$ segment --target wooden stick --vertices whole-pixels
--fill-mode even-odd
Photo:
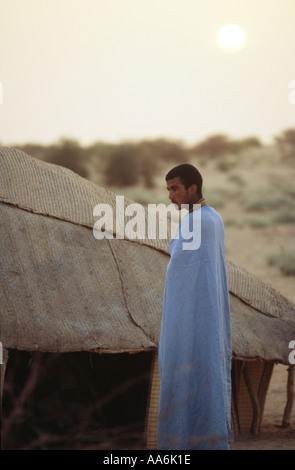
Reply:
[[[295,369],[295,365],[290,365],[288,369],[287,391],[287,400],[284,412],[282,423],[282,427],[286,427],[290,426],[290,418],[293,405],[294,401],[295,392],[294,389]]]
[[[8,358],[8,350],[6,349],[4,349],[0,352],[2,352],[1,364],[0,369],[1,367],[1,371],[0,382],[1,380],[0,389],[1,387],[0,394],[0,417],[2,422],[2,405],[3,393],[3,389],[5,374]]]
[[[251,433],[252,435],[256,435],[258,434],[261,416],[261,410],[257,394],[254,389],[246,364],[245,364],[243,368],[243,374],[244,378],[248,391],[251,400],[253,412],[253,416],[251,426]]]

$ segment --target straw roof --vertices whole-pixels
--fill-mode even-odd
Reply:
[[[68,169],[37,160],[16,149],[1,147],[0,152],[0,210],[1,214],[0,243],[1,340],[5,348],[54,352],[95,350],[103,352],[133,352],[157,348],[160,331],[163,293],[166,269],[169,258],[166,240],[96,239],[93,234],[94,217],[93,210],[98,203],[107,203],[115,209],[117,195],[80,177]],[[289,343],[295,336],[295,306],[275,290],[228,260],[227,267],[231,306],[233,356],[247,359],[258,358],[288,363]],[[132,202],[125,199],[125,206]]]

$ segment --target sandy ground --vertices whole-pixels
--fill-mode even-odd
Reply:
[[[294,406],[291,415],[290,426],[286,428],[281,428],[282,419],[286,402],[287,366],[278,364],[274,367],[274,371],[272,377],[266,401],[260,433],[256,436],[241,436],[234,441],[231,445],[231,450],[295,450],[295,411]]]

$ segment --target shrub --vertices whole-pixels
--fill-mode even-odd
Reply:
[[[235,140],[230,142],[230,145],[229,150],[234,153],[239,153],[245,149],[255,148],[259,148],[262,146],[261,142],[257,137],[253,136],[254,137],[249,137],[239,140]]]
[[[28,143],[26,144],[20,145],[16,145],[12,147],[18,148],[22,151],[35,158],[42,159],[42,158],[45,148],[46,147],[40,144]]]
[[[209,205],[213,207],[214,208],[219,209],[224,208],[226,201],[226,194],[224,190],[220,189],[221,190],[217,189],[215,190],[207,191],[205,197]]]
[[[289,159],[294,160],[295,156],[295,128],[285,130],[280,136],[275,136],[275,141],[281,153],[283,158],[289,160]]]
[[[251,211],[269,210],[276,209],[283,207],[294,208],[294,201],[290,197],[280,194],[271,193],[263,192],[250,192],[252,193],[247,193],[244,199],[243,203],[246,210]]]
[[[217,134],[207,138],[196,145],[189,150],[193,154],[210,158],[215,158],[225,154],[229,151],[230,143],[228,137],[222,134]]]
[[[245,186],[246,183],[244,178],[241,175],[237,173],[230,173],[228,176],[229,181],[230,181],[237,184],[237,186],[242,187],[240,186]]]
[[[216,168],[220,171],[222,171],[227,172],[233,168],[237,165],[237,159],[232,155],[226,155],[219,157],[216,161]]]
[[[51,163],[65,167],[70,169],[76,173],[83,177],[87,177],[88,174],[83,156],[83,150],[77,141],[72,139],[62,138],[57,144],[49,146],[45,151],[45,160]]]
[[[274,215],[272,219],[274,223],[281,224],[294,224],[295,222],[295,214],[294,210],[284,210],[280,212],[279,212],[275,215]]]
[[[244,222],[242,220],[232,217],[227,217],[229,218],[224,218],[224,225],[228,227],[242,227],[244,226]]]
[[[140,168],[138,159],[135,154],[134,150],[134,146],[131,144],[123,144],[116,148],[113,154],[109,158],[106,166],[105,173],[106,184],[110,186],[115,186],[119,187],[124,186],[129,186],[137,184],[140,174]]]
[[[132,186],[141,183],[146,188],[154,188],[154,176],[158,167],[158,163],[156,154],[154,154],[151,147],[143,143],[134,143],[124,143],[115,145],[106,159],[105,168],[104,168],[106,184],[112,186],[116,186],[120,187],[127,186]]]
[[[270,217],[264,216],[265,217],[259,216],[252,216],[254,217],[247,218],[245,222],[250,226],[254,228],[262,228],[270,226],[272,224],[272,220]]]
[[[295,248],[292,244],[292,246],[287,246],[282,249],[278,251],[273,252],[268,255],[267,260],[268,264],[277,266],[284,275],[295,275]]]

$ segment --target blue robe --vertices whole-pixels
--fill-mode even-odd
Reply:
[[[167,269],[163,306],[163,313],[159,346],[159,361],[160,383],[158,436],[158,449],[219,449],[227,449],[232,438],[231,423],[231,341],[230,310],[224,247],[224,227],[220,215],[207,204],[197,210],[187,214],[182,221],[176,234],[169,244],[170,259]],[[196,243],[188,250],[188,235],[192,228],[199,230],[200,246]]]

